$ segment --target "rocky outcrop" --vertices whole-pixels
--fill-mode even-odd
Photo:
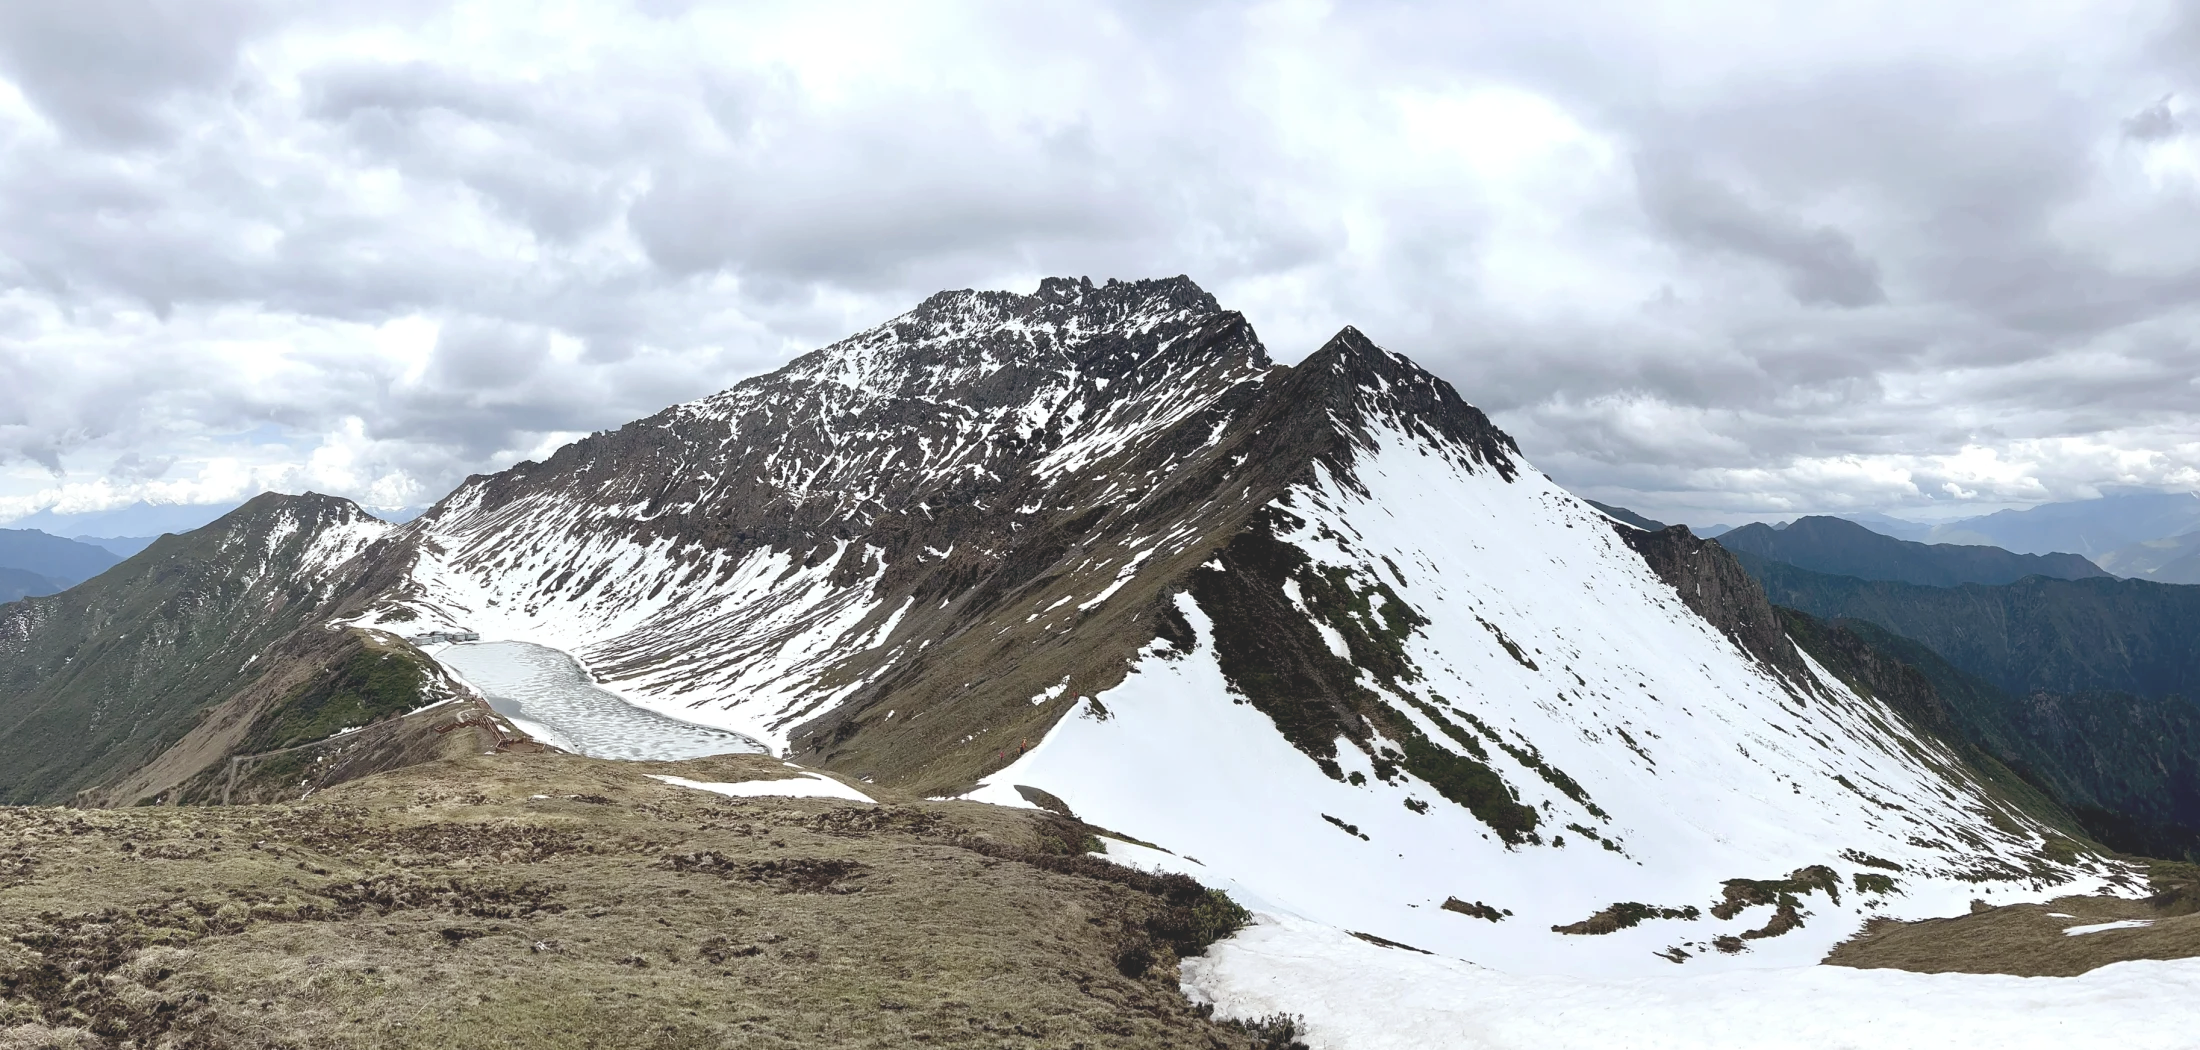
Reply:
[[[1654,532],[1616,523],[1613,527],[1662,579],[1673,587],[1687,607],[1719,629],[1739,647],[1792,684],[1804,688],[1810,678],[1762,588],[1733,555],[1715,541],[1695,537],[1686,526],[1675,525]]]

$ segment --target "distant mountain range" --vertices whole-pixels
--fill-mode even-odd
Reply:
[[[1780,608],[1787,634],[1830,668],[1865,674],[1890,704],[1921,687],[1882,666],[1892,660],[1922,675],[1937,703],[1956,732],[2075,815],[2089,836],[2122,850],[2158,856],[2200,855],[2200,648],[2200,589],[2120,579],[2075,553],[2022,554],[1990,546],[1905,541],[1840,518],[1813,516],[1776,526],[1758,523],[1727,531],[1718,538]],[[2155,568],[2174,567],[2200,549],[2199,538],[2149,542]],[[1663,526],[1630,510],[1599,504],[1605,514],[1645,529]],[[2143,563],[2103,558],[2130,572]]]
[[[124,560],[111,550],[33,530],[0,529],[0,603],[25,597],[56,593],[97,575]]]
[[[22,569],[0,567],[0,603],[11,602],[21,598],[58,593],[72,585],[72,581],[58,579]]]
[[[2200,532],[2189,532],[2181,535],[2147,540],[2117,549],[2095,559],[2101,567],[2119,576],[2174,584],[2200,584]]]
[[[2200,588],[2109,578],[2065,580],[2034,576],[2011,583],[1939,587],[1814,572],[1752,553],[1734,552],[1774,604],[1857,629],[1932,678],[1942,699],[1958,712],[1964,732],[2076,813],[2095,837],[2121,849],[2162,857],[2200,853],[2200,647]]]
[[[10,523],[13,528],[38,530],[56,536],[81,537],[156,537],[165,533],[182,534],[209,524],[242,505],[241,501],[212,504],[157,504],[141,501],[130,505],[110,510],[79,513],[57,513],[51,510],[43,510]]]
[[[2072,553],[2020,554],[1992,546],[1918,543],[1883,535],[1854,522],[1835,517],[1813,516],[1798,519],[1779,529],[1759,522],[1726,532],[1718,538],[1721,545],[1822,573],[1943,587],[1969,583],[2004,584],[2035,575],[2066,579],[2084,579],[2111,575],[2084,558]]]
[[[1997,547],[1923,543],[1893,538],[1846,519],[1813,515],[1776,526],[1758,522],[1721,532],[1717,538],[1726,548],[1829,574],[1943,587],[1969,583],[2009,583],[2034,574],[2069,580],[2111,575],[2084,558],[2066,553],[2040,555],[2018,554]],[[1614,518],[1643,529],[1660,530],[1666,525],[1625,508],[1590,501],[1593,506]]]
[[[2012,554],[2050,556],[2075,553],[2111,575],[2169,583],[2200,584],[2200,493],[2121,493],[2090,500],[2062,502],[1933,524],[1868,512],[1836,516],[1882,536],[1925,544],[1964,547],[1996,547]],[[1707,538],[1722,537],[1738,528],[1732,525],[1690,526],[1695,535]],[[2075,570],[2042,571],[2043,575],[2076,578]],[[1597,504],[1614,517],[1634,512]],[[1782,531],[1792,523],[1775,522],[1764,527]],[[1825,571],[1853,575],[1846,569],[1828,567]]]
[[[2047,504],[2023,510],[2010,510],[1936,526],[1927,538],[1934,542],[1990,544],[2020,553],[2072,552],[2087,556],[2102,555],[2143,542],[2200,530],[2200,496],[2192,493],[2141,493],[2113,495],[2091,500]]]

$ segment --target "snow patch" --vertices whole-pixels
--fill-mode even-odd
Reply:
[[[834,798],[874,804],[876,800],[837,780],[814,772],[807,772],[797,777],[777,780],[730,782],[701,782],[671,775],[647,774],[650,778],[672,785],[736,797]]]
[[[2131,919],[2068,927],[2061,931],[2067,936],[2075,936],[2119,929],[2144,928],[2153,925],[2154,920],[2146,919]]]

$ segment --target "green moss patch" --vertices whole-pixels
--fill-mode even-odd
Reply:
[[[1876,873],[1858,872],[1852,878],[1854,889],[1860,894],[1866,893],[1889,894],[1895,892],[1896,881],[1890,876]]]
[[[1824,892],[1835,905],[1840,902],[1840,878],[1834,870],[1822,865],[1811,865],[1792,872],[1786,879],[1770,880],[1733,879],[1723,882],[1722,899],[1709,910],[1719,919],[1732,919],[1748,908],[1761,905],[1772,905],[1775,913],[1765,926],[1740,934],[1745,940],[1775,937],[1802,926],[1801,898],[1813,892]]]
[[[1534,808],[1520,803],[1515,793],[1501,776],[1484,763],[1455,754],[1434,744],[1417,731],[1402,734],[1406,770],[1449,800],[1464,807],[1495,831],[1508,846],[1539,841],[1536,830],[1540,817]]]
[[[401,650],[362,647],[293,690],[261,720],[241,750],[247,752],[271,751],[324,739],[342,729],[363,726],[407,712],[426,703],[430,672],[417,658]]]
[[[1840,854],[1843,859],[1861,865],[1899,873],[1905,870],[1901,864],[1848,848]]]

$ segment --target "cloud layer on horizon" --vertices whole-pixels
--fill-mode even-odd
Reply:
[[[400,3],[372,8],[232,0],[0,6],[0,519],[154,499],[209,503],[272,487],[342,492],[383,508],[429,502],[458,480],[724,386],[956,286],[1030,288],[1042,274],[1190,275],[1251,318],[1279,359],[1295,360],[1347,322],[1444,375],[1515,434],[1538,465],[1577,490],[1679,521],[1867,509],[1925,515],[2092,495],[2107,487],[2199,488],[2200,134],[2200,16],[2161,3],[1743,4],[1356,4],[873,5]]]

